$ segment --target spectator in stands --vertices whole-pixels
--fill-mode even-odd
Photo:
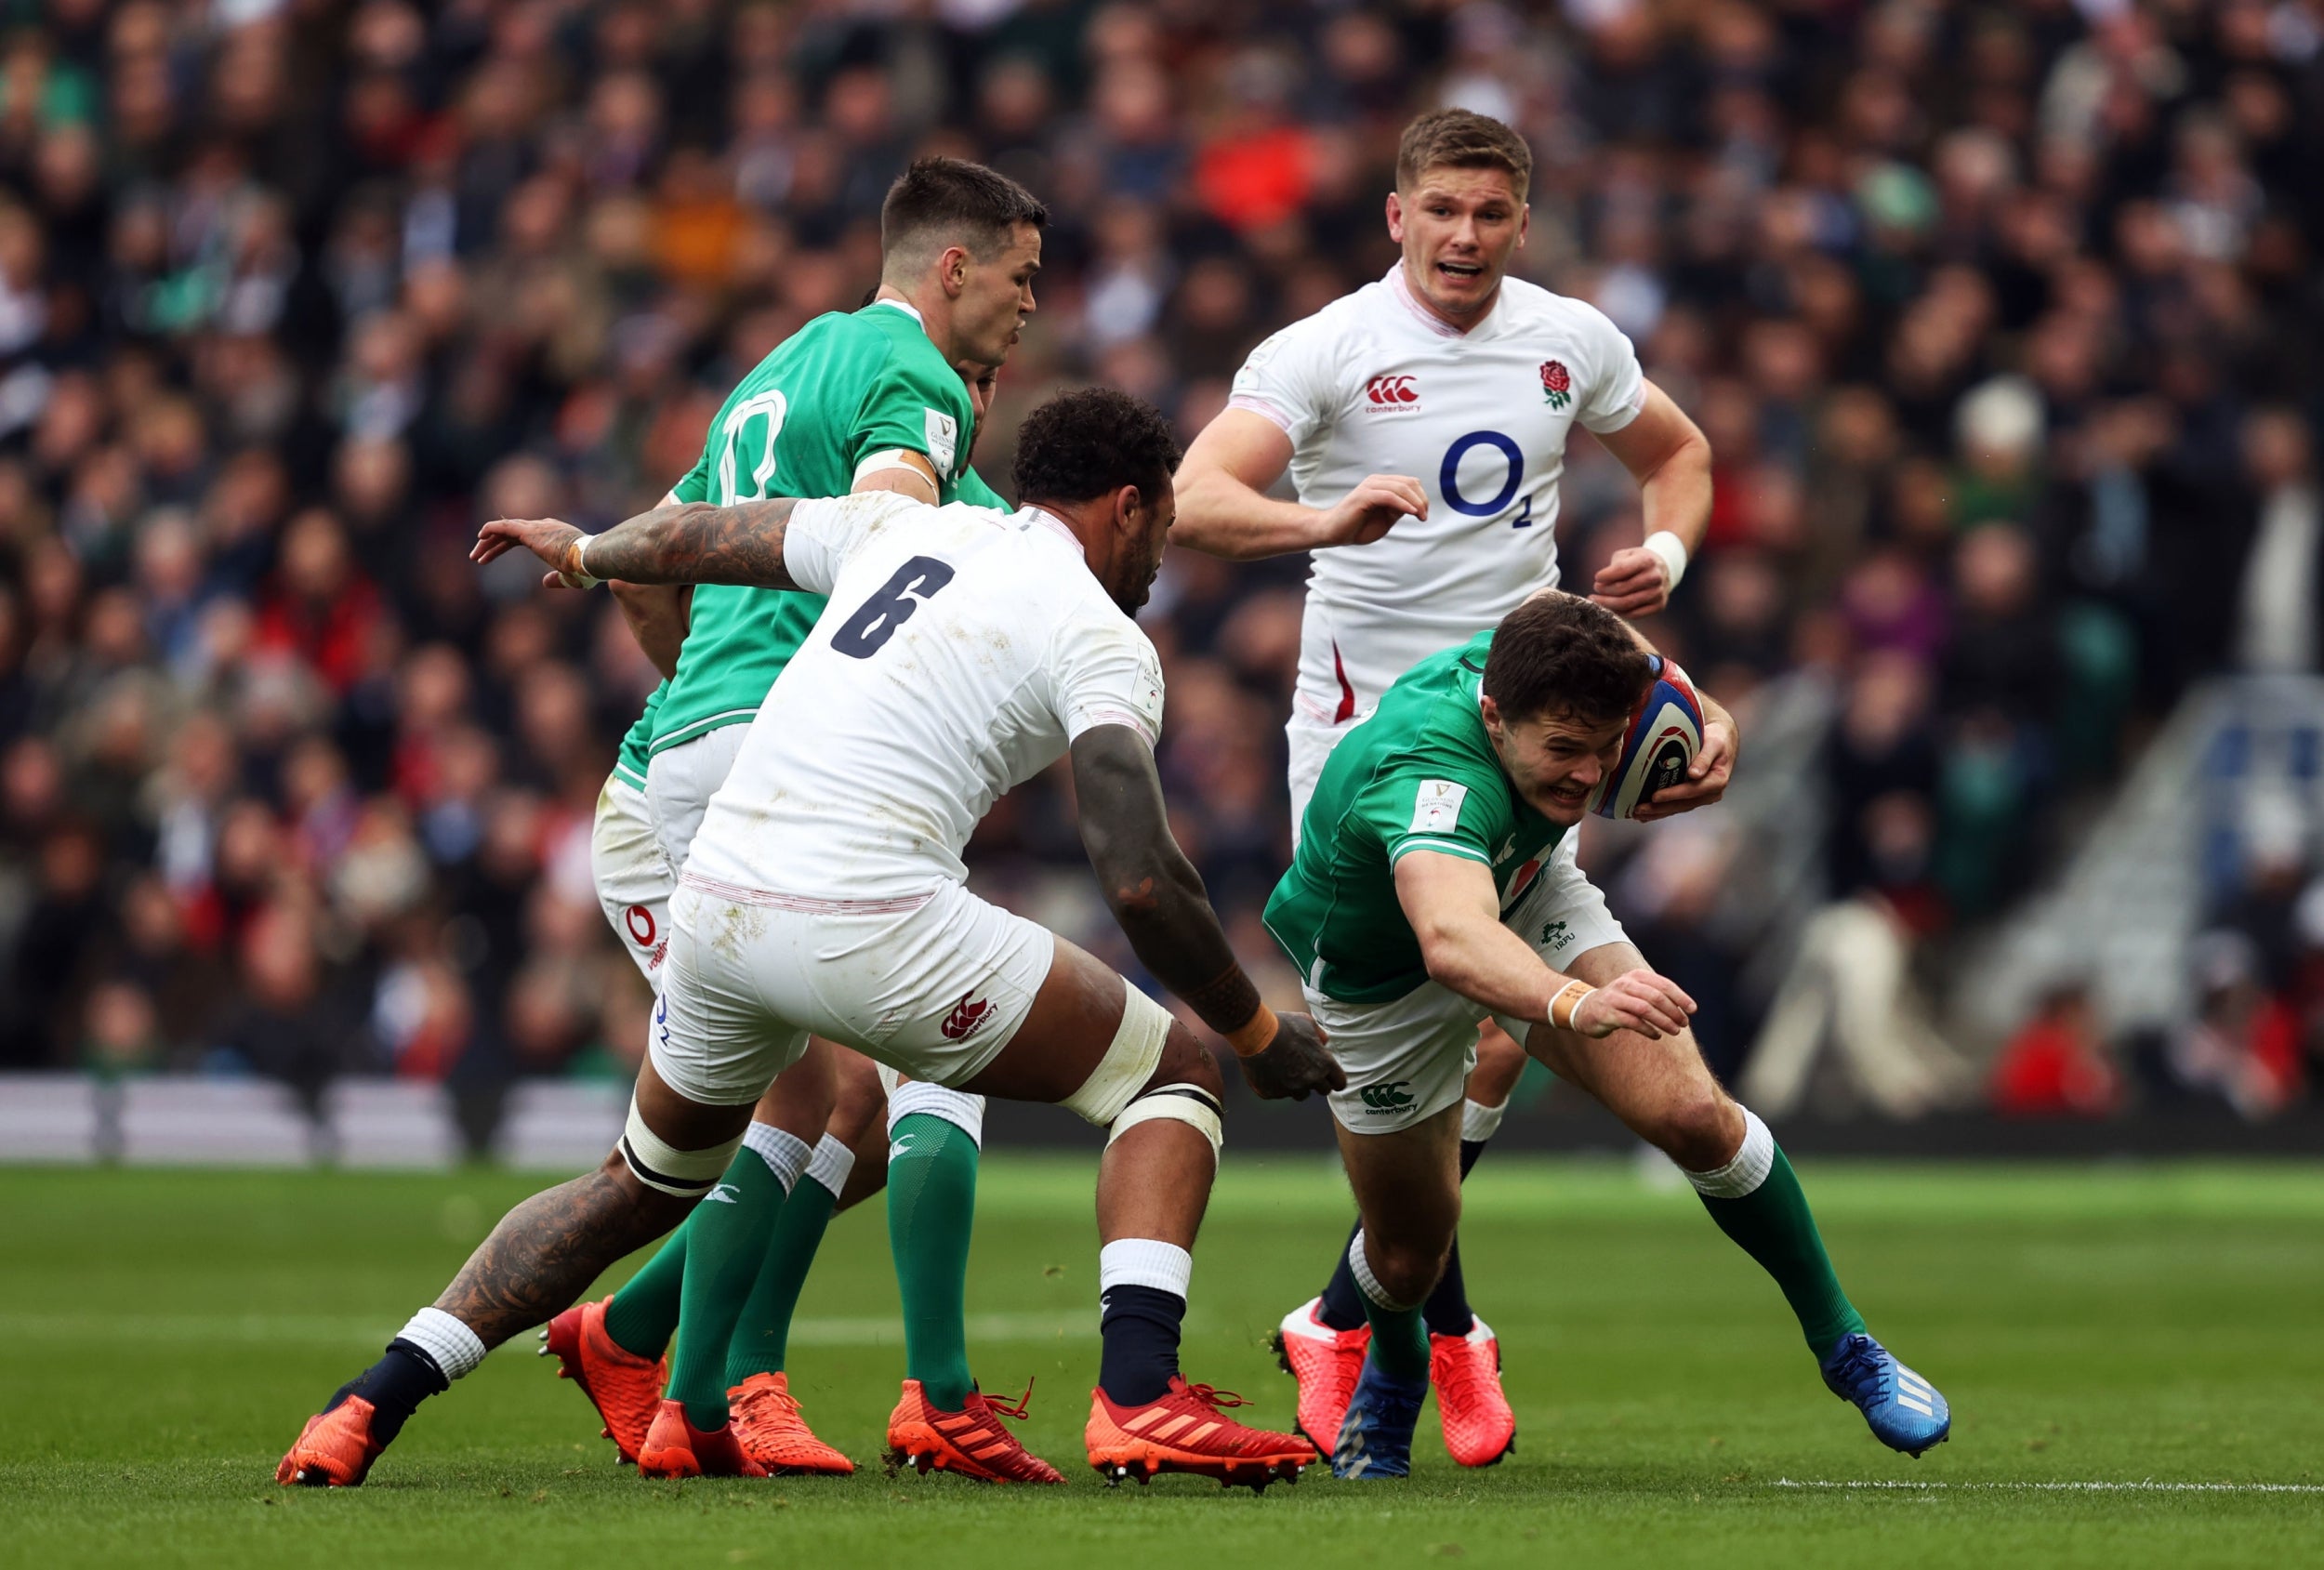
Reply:
[[[2126,1081],[2113,1062],[2087,986],[2079,981],[2053,988],[2042,999],[2035,1014],[2004,1046],[1989,1075],[1989,1101],[1995,1111],[2016,1117],[2100,1117],[2117,1111],[2126,1100]]]

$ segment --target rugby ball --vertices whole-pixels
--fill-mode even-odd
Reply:
[[[1632,712],[1616,764],[1592,795],[1589,810],[1607,818],[1630,818],[1660,789],[1683,781],[1701,746],[1704,722],[1701,703],[1686,674],[1671,660],[1651,655],[1654,676],[1642,701]]]

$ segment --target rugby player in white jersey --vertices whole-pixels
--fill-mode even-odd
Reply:
[[[1591,586],[1598,603],[1627,616],[1661,610],[1707,528],[1711,495],[1710,446],[1692,421],[1644,376],[1631,343],[1597,309],[1505,274],[1526,236],[1531,155],[1523,139],[1501,123],[1459,109],[1423,114],[1405,130],[1385,219],[1403,255],[1390,274],[1274,335],[1248,356],[1226,408],[1194,442],[1179,472],[1179,544],[1236,560],[1314,549],[1293,714],[1287,727],[1293,836],[1332,747],[1409,667],[1492,627],[1530,594],[1561,582],[1554,536],[1565,442],[1574,424],[1591,431],[1640,482],[1645,543],[1618,551]],[[1512,1445],[1515,1420],[1499,1386],[1498,1342],[1467,1304],[1457,1246],[1427,1306],[1434,1382],[1448,1451],[1464,1465],[1490,1465]],[[1287,1314],[1280,1330],[1285,1364],[1299,1379],[1301,1428],[1327,1449],[1354,1387],[1368,1337],[1357,1286],[1343,1258],[1324,1294]],[[1525,1061],[1522,1049],[1488,1022],[1459,1120],[1464,1174],[1496,1128]],[[1620,934],[1576,867],[1568,836],[1553,876],[1574,891],[1573,909],[1554,912],[1576,945]],[[1297,501],[1266,495],[1288,472]]]
[[[1129,614],[1146,599],[1170,522],[1174,442],[1157,413],[1116,391],[1087,389],[1037,408],[1022,428],[1014,474],[1024,508],[931,508],[893,495],[662,508],[592,539],[553,519],[487,524],[478,560],[523,545],[568,581],[726,582],[826,594],[830,603],[762,705],[725,784],[711,800],[671,906],[671,950],[626,1134],[601,1169],[524,1202],[501,1221],[433,1309],[487,1346],[545,1318],[614,1259],[671,1227],[720,1179],[759,1097],[814,1033],[864,1051],[918,1080],[1067,1106],[1111,1131],[1098,1182],[1103,1362],[1086,1431],[1089,1460],[1111,1479],[1182,1470],[1261,1487],[1315,1458],[1304,1440],[1247,1428],[1225,1415],[1240,1400],[1184,1379],[1176,1364],[1192,1255],[1221,1141],[1218,1065],[1190,1030],[1080,948],[967,892],[961,852],[978,820],[1002,792],[1071,752],[1084,842],[1103,895],[1142,964],[1230,1041],[1258,1094],[1300,1097],[1345,1084],[1305,1015],[1274,1016],[1236,961],[1194,870],[1171,837],[1152,749],[1162,713],[1160,662]],[[350,1441],[366,1468],[377,1450],[352,1385],[325,1416],[318,1450]],[[696,1450],[683,1404],[665,1402],[641,1453]],[[957,1416],[994,1444],[1005,1438],[983,1396]],[[729,1445],[721,1470],[757,1470]]]

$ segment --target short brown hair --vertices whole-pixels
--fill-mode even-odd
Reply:
[[[1533,162],[1528,145],[1514,129],[1497,120],[1463,109],[1444,109],[1424,113],[1413,121],[1403,133],[1397,157],[1396,179],[1399,190],[1409,190],[1426,171],[1435,167],[1499,168],[1512,175],[1520,201],[1527,199]]]
[[[1569,717],[1588,725],[1627,718],[1645,692],[1654,671],[1647,655],[1616,615],[1588,600],[1551,590],[1534,595],[1507,615],[1498,627],[1486,658],[1481,687],[1512,722],[1545,716]]]
[[[914,161],[889,188],[881,211],[882,256],[891,257],[924,248],[927,243],[964,245],[983,260],[1004,247],[1020,223],[1044,229],[1049,214],[1046,205],[1023,186],[985,165],[950,157],[933,156]]]

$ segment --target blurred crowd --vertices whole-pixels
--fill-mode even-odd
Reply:
[[[1223,0],[0,0],[0,1065],[242,1067],[310,1086],[350,1069],[492,1085],[520,1073],[621,1073],[643,1044],[643,985],[614,951],[589,888],[587,825],[615,744],[654,679],[604,597],[536,593],[526,571],[474,572],[463,553],[482,518],[557,515],[597,528],[652,503],[691,463],[724,390],[801,322],[858,304],[877,276],[878,200],[908,156],[934,150],[991,161],[1050,204],[1040,300],[976,459],[1005,492],[1012,423],[1058,384],[1111,381],[1200,429],[1249,347],[1393,264],[1380,208],[1407,116],[1455,102],[1515,124],[1538,158],[1525,275],[1604,309],[1715,445],[1718,495],[1708,544],[1654,635],[1749,720],[1758,695],[1819,686],[1834,717],[1811,769],[1829,803],[1818,898],[1876,917],[1910,967],[2008,906],[2055,855],[2062,812],[2103,791],[2191,679],[2220,669],[2315,670],[2324,565],[2312,459],[2324,188],[2324,3],[1612,0],[1235,4]],[[1169,665],[1165,769],[1182,833],[1249,960],[1287,984],[1254,917],[1288,849],[1280,740],[1297,641],[1301,562],[1235,567],[1179,552],[1146,618]],[[1736,851],[1682,839],[1700,851],[1615,884],[1651,951],[1675,956],[1731,1070],[1767,1005],[1741,982],[1742,943],[1705,916]],[[1088,891],[1063,793],[1044,780],[1005,800],[973,847],[979,881],[1127,962]],[[1634,485],[1578,431],[1560,545],[1570,583],[1640,534]]]

